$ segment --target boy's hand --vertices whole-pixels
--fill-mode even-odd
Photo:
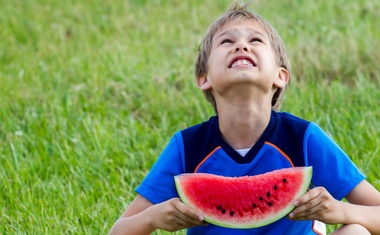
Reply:
[[[159,204],[155,205],[150,208],[154,214],[152,223],[155,228],[161,229],[172,232],[179,230],[184,229],[191,227],[203,225],[207,225],[207,222],[203,221],[203,217],[191,208],[181,202],[179,198],[174,198]]]
[[[333,198],[329,192],[323,187],[316,187],[307,192],[306,194],[294,202],[294,205],[297,207],[287,216],[293,220],[318,220],[325,223],[330,224],[335,224],[339,223],[344,220],[343,203]]]

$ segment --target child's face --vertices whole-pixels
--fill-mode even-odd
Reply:
[[[287,71],[276,65],[275,59],[268,36],[266,32],[259,23],[253,20],[239,19],[227,23],[221,29],[217,31],[212,40],[212,47],[208,62],[208,73],[198,79],[198,85],[203,90],[211,89],[214,96],[223,92],[227,91],[232,88],[234,84],[254,84],[255,89],[266,94],[273,94],[277,87],[283,87],[287,82]]]

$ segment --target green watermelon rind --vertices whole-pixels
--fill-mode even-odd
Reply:
[[[227,223],[212,219],[211,217],[205,214],[203,216],[205,221],[218,226],[229,228],[256,228],[264,226],[272,223],[286,216],[295,208],[294,201],[299,198],[305,194],[310,184],[312,176],[312,167],[311,166],[307,167],[302,167],[304,175],[303,179],[303,183],[301,185],[299,190],[296,194],[291,202],[289,202],[289,205],[285,207],[274,215],[263,220],[258,221],[254,221],[251,223],[238,224],[236,223]],[[180,175],[174,177],[177,191],[183,203],[187,205],[196,210],[198,208],[190,201],[189,201],[182,191],[180,186],[179,179]]]

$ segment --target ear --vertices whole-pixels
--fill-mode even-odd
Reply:
[[[211,85],[206,74],[204,74],[200,75],[197,79],[197,82],[198,86],[202,91],[209,90],[211,87]]]
[[[280,67],[278,73],[278,75],[274,82],[274,86],[278,88],[284,88],[289,81],[289,71],[282,67]]]

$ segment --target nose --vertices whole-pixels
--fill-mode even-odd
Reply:
[[[248,50],[249,50],[247,45],[244,43],[241,42],[236,44],[235,52],[243,51],[248,52]]]
[[[243,47],[239,48],[241,47],[236,47],[235,51],[237,52],[241,50],[247,52],[248,52],[248,48],[247,47]]]

